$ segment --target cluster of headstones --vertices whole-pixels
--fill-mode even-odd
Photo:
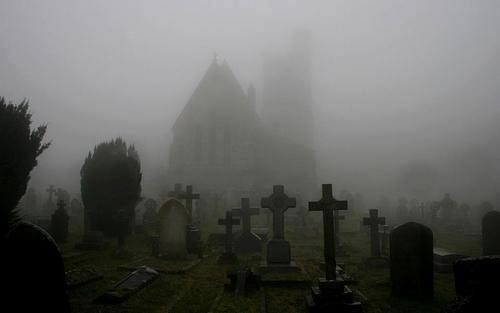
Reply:
[[[488,307],[492,305],[496,296],[500,295],[496,286],[500,277],[500,212],[491,211],[484,215],[482,222],[482,237],[483,257],[472,258],[439,248],[434,248],[433,241],[433,232],[428,226],[414,222],[409,222],[398,226],[388,233],[388,226],[384,224],[384,229],[381,233],[378,226],[385,223],[385,219],[378,217],[378,210],[370,210],[370,218],[365,218],[362,224],[370,226],[371,242],[371,260],[381,258],[380,247],[388,246],[384,239],[379,244],[379,236],[388,237],[390,247],[389,260],[392,292],[392,296],[405,297],[420,300],[431,300],[434,295],[434,271],[443,272],[454,271],[458,303],[446,312],[486,312]]]

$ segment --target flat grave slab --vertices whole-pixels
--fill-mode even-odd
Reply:
[[[126,270],[131,271],[139,269],[143,264],[147,264],[147,266],[151,268],[160,273],[167,274],[177,274],[181,275],[188,272],[200,263],[203,260],[194,256],[190,256],[185,260],[166,260],[154,257],[148,257],[123,265],[118,266],[118,270]]]
[[[468,257],[468,256],[451,251],[446,249],[440,248],[433,248],[434,267],[434,271],[442,273],[451,273],[453,270],[453,264],[457,261]]]
[[[140,290],[157,278],[159,274],[158,272],[151,268],[146,266],[143,266],[138,269],[132,272],[127,275],[106,292],[94,301],[98,303],[112,304],[116,304],[121,303]]]
[[[66,272],[66,280],[68,289],[74,289],[91,283],[102,279],[105,276],[101,272],[97,271],[94,266],[84,266],[86,267],[72,269]]]

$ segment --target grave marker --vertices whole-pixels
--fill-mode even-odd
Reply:
[[[237,219],[233,219],[231,211],[226,211],[225,219],[219,219],[218,222],[219,225],[225,225],[225,248],[223,253],[218,260],[219,264],[231,264],[236,263],[237,259],[233,251],[232,247],[233,243],[232,236],[232,232],[233,225],[239,225],[241,221]]]
[[[371,251],[371,258],[378,258],[381,256],[380,251],[380,242],[379,238],[378,225],[385,225],[385,217],[378,217],[378,209],[370,209],[370,218],[363,218],[363,225],[370,226]]]
[[[392,287],[392,295],[397,296],[408,297],[416,299],[432,299],[434,292],[434,286],[433,281],[434,277],[433,264],[433,235],[431,230],[427,227],[421,224],[413,222],[409,222],[395,228],[390,235],[390,271]]]
[[[235,209],[232,210],[233,216],[237,216],[241,217],[241,221],[242,227],[240,235],[235,239],[235,251],[238,253],[249,253],[260,252],[261,250],[262,239],[256,234],[251,231],[251,215],[259,215],[259,208],[250,208],[250,202],[249,198],[241,198],[241,208]]]

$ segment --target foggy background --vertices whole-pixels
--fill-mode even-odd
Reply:
[[[139,150],[143,169],[143,195],[156,197],[163,186],[161,173],[167,169],[171,127],[212,60],[215,51],[220,61],[226,59],[244,88],[253,83],[261,97],[263,56],[269,53],[286,54],[294,30],[308,29],[312,35],[313,89],[319,183],[331,182],[337,190],[348,189],[374,199],[382,194],[395,198],[402,196],[436,199],[449,191],[459,201],[500,200],[500,2],[495,0],[363,1],[60,1],[0,0],[0,95],[17,102],[25,98],[30,100],[35,125],[48,123],[46,139],[52,141],[51,147],[40,157],[38,166],[33,172],[31,184],[46,198],[45,188],[51,184],[79,194],[80,167],[89,150],[99,143],[120,136]]]

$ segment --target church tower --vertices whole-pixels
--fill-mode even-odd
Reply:
[[[263,74],[264,78],[263,91],[263,99],[262,118],[264,123],[272,132],[306,148],[312,149],[314,136],[314,121],[312,107],[311,76],[311,40],[309,32],[301,31],[294,34],[290,49],[285,55],[268,57],[264,61]]]

